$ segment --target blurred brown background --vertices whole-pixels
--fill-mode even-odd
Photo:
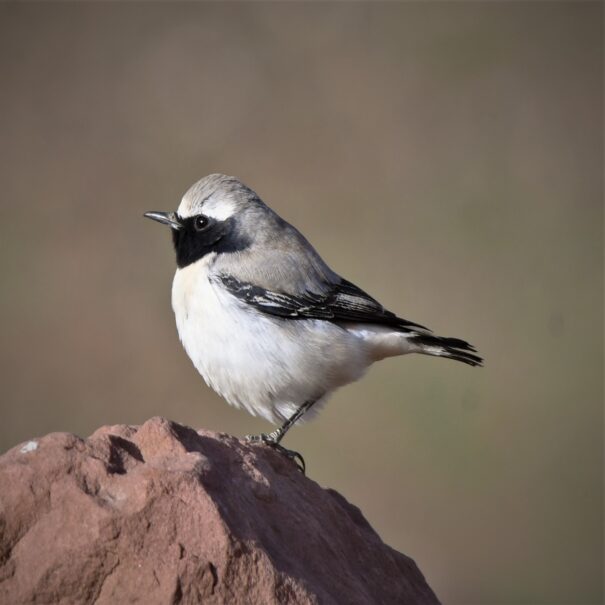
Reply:
[[[454,604],[595,604],[602,600],[603,477],[602,38],[602,3],[514,3],[346,4],[0,4],[0,89],[1,401],[0,450],[53,430],[88,434],[104,423],[140,423],[154,415],[241,435],[270,428],[265,423],[230,408],[203,384],[178,342],[169,298],[174,259],[167,231],[140,217],[148,209],[175,209],[185,188],[203,175],[218,171],[239,176],[290,222],[300,228],[335,269],[405,317],[433,327],[438,333],[470,339],[487,359],[483,370],[427,357],[391,359],[375,366],[363,381],[340,391],[317,421],[291,433],[286,444],[305,453],[311,478],[337,489],[361,508],[386,542],[414,558],[443,602]]]

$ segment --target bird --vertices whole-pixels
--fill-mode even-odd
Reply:
[[[402,318],[387,309],[365,291],[332,270],[303,235],[261,200],[258,194],[234,176],[211,174],[198,181],[187,190],[175,211],[149,211],[144,216],[170,227],[177,265],[172,285],[172,305],[179,337],[186,352],[205,382],[231,405],[263,418],[278,427],[274,431],[246,437],[248,441],[272,446],[294,460],[304,473],[306,463],[301,455],[283,447],[280,442],[293,425],[313,419],[336,389],[361,378],[373,363],[389,357],[415,353],[451,359],[473,366],[481,366],[483,361],[473,346],[463,339],[438,336],[422,325]]]

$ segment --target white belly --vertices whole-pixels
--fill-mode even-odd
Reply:
[[[237,299],[208,279],[208,270],[214,259],[209,256],[176,272],[173,283],[172,300],[179,336],[187,353],[207,384],[234,406],[243,408],[255,415],[260,415],[273,423],[281,423],[294,413],[298,407],[307,401],[322,398],[338,387],[358,379],[373,360],[365,340],[343,328],[328,322],[317,320],[284,320],[260,313]],[[310,409],[309,416],[318,409]]]

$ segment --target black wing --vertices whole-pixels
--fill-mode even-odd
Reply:
[[[355,322],[385,325],[396,329],[405,330],[417,328],[429,330],[423,326],[398,317],[393,313],[387,310],[368,294],[350,282],[343,280],[326,293],[321,295],[310,292],[296,295],[270,291],[246,282],[242,282],[231,276],[221,275],[216,277],[230,293],[259,311],[271,315],[289,319],[321,319],[334,322]]]

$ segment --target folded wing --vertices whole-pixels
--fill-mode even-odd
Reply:
[[[413,329],[429,330],[423,326],[401,318],[386,309],[372,297],[349,281],[343,279],[339,282],[330,286],[329,290],[323,294],[318,294],[308,291],[296,295],[268,290],[250,283],[243,282],[231,276],[221,274],[215,278],[233,295],[257,310],[266,314],[292,320],[311,319],[318,319],[335,322],[354,322],[384,325],[403,331]]]

